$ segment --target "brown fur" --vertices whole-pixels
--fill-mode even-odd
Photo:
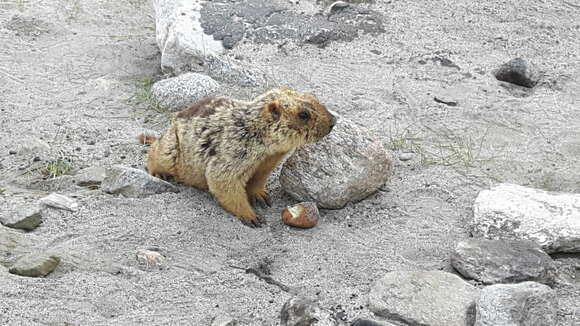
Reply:
[[[168,129],[157,141],[152,142],[147,161],[147,169],[150,174],[160,177],[172,176],[179,181],[197,188],[208,190],[215,196],[224,209],[235,215],[245,223],[257,225],[261,222],[249,202],[270,203],[269,198],[265,188],[269,175],[287,153],[305,144],[319,140],[330,132],[335,123],[335,119],[314,95],[297,92],[286,88],[272,90],[248,102],[222,98],[206,98],[194,104],[188,109],[175,114]]]

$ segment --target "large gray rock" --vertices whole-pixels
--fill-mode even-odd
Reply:
[[[150,195],[168,192],[176,192],[178,191],[176,187],[170,183],[154,177],[141,170],[118,165],[115,165],[107,169],[106,176],[102,183],[101,188],[105,192],[113,194],[121,194],[127,197],[145,197]]]
[[[369,294],[369,307],[372,312],[381,317],[411,325],[448,326],[472,326],[475,318],[475,301],[478,296],[478,290],[454,274],[440,271],[418,272],[403,272],[397,271],[388,273],[374,284]]]
[[[98,188],[104,179],[106,175],[106,168],[101,166],[95,166],[83,169],[76,174],[74,178],[77,184],[83,187],[92,188]]]
[[[220,85],[210,77],[202,74],[194,73],[186,73],[179,76],[162,80],[155,83],[151,89],[152,94],[159,105],[163,108],[172,111],[178,111],[186,108],[203,98],[215,94]]]
[[[454,268],[467,278],[475,279],[486,284],[505,283],[515,283],[525,281],[535,281],[552,285],[556,276],[555,266],[551,258],[536,244],[530,241],[520,240],[502,240],[470,239],[465,241],[459,242],[452,255],[451,262]]]
[[[334,320],[329,312],[319,307],[317,303],[309,299],[302,297],[295,297],[288,300],[283,306],[280,314],[282,326],[334,326],[338,325],[338,321]]]
[[[547,286],[534,282],[522,282],[524,283],[505,285],[493,285],[483,289],[477,302],[477,317],[475,325],[480,326],[540,326],[557,325],[557,300],[555,292]]]
[[[472,234],[476,237],[482,237],[490,239],[517,239],[530,240],[538,244],[548,253],[561,252],[580,252],[580,194],[553,193],[511,184],[501,184],[491,189],[480,192],[475,201],[474,208],[474,216],[472,224]]]
[[[42,277],[47,275],[54,271],[60,262],[60,258],[46,253],[32,253],[19,259],[9,270],[10,273],[17,275],[31,277]]]
[[[293,155],[285,162],[280,175],[280,181],[283,189],[295,199],[301,201],[315,201],[321,208],[337,209],[361,200],[378,190],[389,178],[392,172],[392,162],[390,156],[386,151],[379,140],[367,136],[355,125],[343,119],[335,127],[332,132],[317,143],[307,145],[295,151]]]
[[[8,227],[26,230],[30,231],[34,229],[39,226],[42,222],[42,209],[37,205],[26,205],[22,206],[19,206],[0,212],[0,223]]]
[[[199,0],[154,0],[153,3],[155,9],[156,21],[156,35],[157,43],[161,51],[161,67],[164,72],[170,72],[177,74],[189,71],[201,71],[206,57],[222,53],[224,50],[221,41],[217,41],[210,35],[204,33],[200,23],[200,12],[203,1]]]

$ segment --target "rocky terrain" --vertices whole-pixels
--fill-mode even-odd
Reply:
[[[0,325],[448,325],[580,325],[580,107],[580,22],[580,5],[572,1],[410,1],[220,0],[210,1],[0,0],[0,295]],[[206,95],[216,94],[248,99],[279,85],[313,93],[341,118],[336,133],[319,144],[300,150],[275,172],[268,185],[274,206],[257,209],[268,225],[251,229],[223,211],[208,193],[148,176],[143,170],[146,147],[138,142],[136,136],[161,133],[166,127],[171,113]],[[315,227],[301,230],[282,223],[281,210],[304,200],[317,202],[320,216]]]

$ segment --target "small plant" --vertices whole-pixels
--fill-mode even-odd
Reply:
[[[48,162],[43,171],[43,175],[48,178],[55,178],[60,176],[70,174],[73,170],[73,166],[66,160],[61,158]]]
[[[157,111],[161,111],[161,109],[158,102],[153,95],[151,89],[155,81],[151,78],[135,78],[137,91],[129,100],[130,103],[135,105],[142,106],[146,109],[151,109]]]

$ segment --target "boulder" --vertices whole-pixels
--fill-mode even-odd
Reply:
[[[477,302],[477,314],[475,326],[490,326],[547,325],[557,325],[557,300],[556,293],[548,286],[534,282],[524,282],[519,284],[499,285],[493,285],[483,289]]]
[[[547,284],[553,284],[556,276],[555,266],[550,256],[545,253],[538,245],[530,241],[520,240],[502,240],[470,239],[458,243],[451,257],[451,265],[465,277],[479,281],[485,284],[508,283],[515,283],[525,281],[535,281]]]
[[[178,111],[186,108],[190,106],[194,103],[206,97],[215,94],[220,85],[210,77],[197,73],[186,73],[179,76],[162,80],[155,83],[151,89],[153,95],[160,107],[172,111]]]
[[[475,301],[478,296],[478,290],[455,274],[439,271],[417,272],[408,272],[397,271],[388,273],[373,285],[369,294],[369,309],[378,316],[410,325],[449,326],[472,326],[475,318]]]
[[[334,128],[331,133],[318,142],[301,147],[284,163],[280,176],[280,182],[284,190],[298,201],[312,201],[317,203],[319,207],[331,209],[341,208],[350,203],[358,202],[378,190],[389,178],[392,172],[392,160],[380,140],[367,136],[354,124],[342,119]]]
[[[29,231],[34,229],[39,226],[42,222],[42,209],[37,205],[26,205],[22,206],[19,206],[9,210],[5,210],[0,213],[0,223],[8,227],[20,229]]]
[[[17,275],[29,277],[42,277],[47,275],[54,271],[60,262],[60,258],[49,254],[40,252],[41,253],[32,253],[25,256],[19,259],[9,270],[10,273]]]
[[[474,237],[480,237],[490,239],[530,240],[540,245],[547,253],[562,252],[580,252],[580,194],[554,193],[512,184],[501,184],[488,190],[481,191],[474,202],[474,217],[472,223],[472,233]]]
[[[223,53],[224,49],[221,42],[214,40],[213,36],[206,34],[200,24],[200,13],[203,1],[199,0],[154,0],[153,4],[155,11],[156,33],[157,43],[161,52],[161,67],[164,72],[170,72],[176,74],[180,74],[184,72],[201,70],[207,56]]]

